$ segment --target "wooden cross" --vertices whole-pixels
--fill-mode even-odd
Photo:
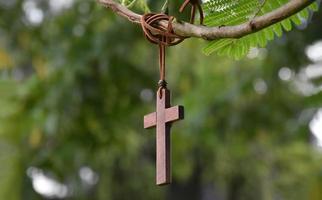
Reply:
[[[156,99],[156,112],[148,114],[144,116],[144,128],[151,128],[156,126],[156,185],[163,185],[171,183],[171,160],[170,155],[171,157],[170,148],[170,130],[172,122],[183,119],[184,117],[184,106],[177,106],[171,107],[170,102],[170,92],[167,88],[162,88],[160,92],[162,93],[160,97],[158,92]]]

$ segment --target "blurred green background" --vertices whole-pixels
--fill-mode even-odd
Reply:
[[[0,0],[0,200],[74,199],[79,200],[143,200],[147,199],[228,200],[322,200],[322,13],[318,12],[296,29],[270,43],[267,48],[253,48],[246,58],[237,61],[224,57],[202,55],[202,49],[206,42],[199,39],[190,39],[167,51],[167,77],[173,96],[173,105],[180,104],[185,106],[186,120],[174,124],[172,131],[173,184],[161,187],[155,186],[155,130],[143,130],[143,115],[155,110],[154,94],[158,79],[157,48],[145,40],[139,27],[115,15],[93,1],[76,0]],[[152,11],[161,6],[153,0],[150,4]]]

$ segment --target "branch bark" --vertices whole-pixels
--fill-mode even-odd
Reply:
[[[272,11],[264,15],[253,18],[251,21],[246,22],[239,25],[229,26],[213,27],[209,27],[198,25],[191,24],[186,22],[173,22],[173,28],[175,33],[181,36],[188,37],[193,37],[202,38],[206,40],[211,40],[223,38],[239,38],[247,35],[261,30],[269,26],[279,22],[289,17],[305,8],[316,0],[290,0],[289,2],[279,8]],[[98,0],[98,2],[104,6],[113,10],[117,14],[126,18],[130,21],[134,23],[140,23],[141,15],[134,12],[128,9],[124,6],[118,3],[113,0]],[[166,21],[160,21],[159,24],[166,28],[168,24]]]

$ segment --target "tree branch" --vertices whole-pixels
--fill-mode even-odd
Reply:
[[[279,8],[272,11],[262,16],[255,17],[252,20],[239,25],[230,26],[214,27],[209,27],[198,25],[191,24],[186,22],[173,22],[173,28],[176,34],[186,37],[193,37],[202,38],[206,40],[211,40],[223,38],[239,38],[244,36],[261,30],[269,26],[279,22],[289,17],[305,8],[316,0],[290,0],[289,2]],[[128,9],[124,6],[118,3],[113,0],[98,0],[98,2],[104,6],[113,10],[117,14],[126,18],[132,22],[136,23],[140,23],[141,15],[134,12]],[[159,24],[166,28],[168,24],[166,21],[160,21]]]

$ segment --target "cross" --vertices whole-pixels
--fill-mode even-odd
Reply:
[[[170,130],[172,122],[183,119],[184,117],[184,106],[175,106],[171,107],[170,102],[170,92],[167,88],[162,88],[160,92],[161,92],[161,97],[157,92],[156,103],[156,112],[154,112],[144,116],[144,129],[151,128],[156,126],[156,185],[163,185],[171,183],[171,162],[170,155],[171,157],[170,150]]]

